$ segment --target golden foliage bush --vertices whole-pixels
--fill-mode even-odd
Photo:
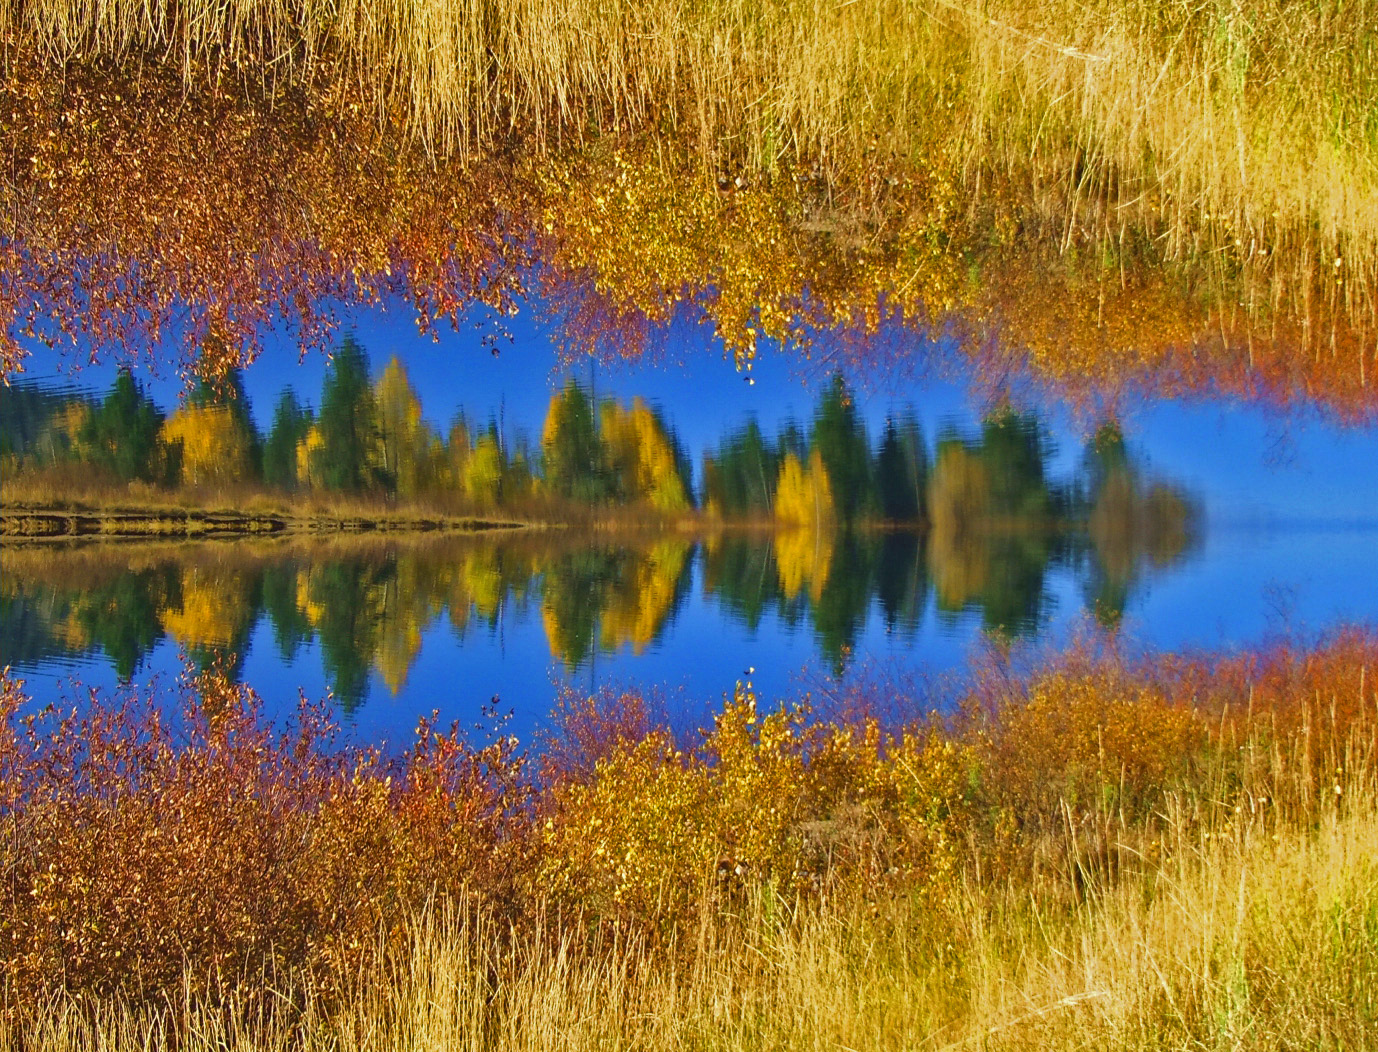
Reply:
[[[339,743],[322,711],[306,705],[290,729],[273,730],[252,693],[210,673],[188,680],[185,708],[175,713],[133,696],[92,694],[70,710],[36,709],[16,680],[4,678],[0,721],[0,990],[29,1005],[58,990],[157,998],[189,981],[213,995],[276,969],[303,969],[330,989],[363,967],[437,901],[477,902],[498,925],[531,932],[559,916],[582,932],[605,925],[669,947],[708,915],[723,915],[759,891],[784,902],[902,898],[936,917],[951,916],[974,887],[1041,888],[1079,894],[1155,865],[1168,833],[1194,827],[1216,836],[1316,823],[1372,779],[1377,638],[1355,631],[1309,647],[1282,647],[1226,660],[1165,657],[1142,663],[1077,655],[1027,678],[991,677],[952,718],[887,729],[857,705],[847,721],[818,718],[805,704],[773,708],[739,685],[709,727],[682,740],[654,723],[644,695],[566,696],[543,744],[529,755],[502,733],[482,748],[422,720],[412,749],[397,757]]]

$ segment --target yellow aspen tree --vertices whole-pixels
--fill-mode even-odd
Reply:
[[[166,447],[181,446],[182,482],[191,485],[224,484],[246,479],[250,472],[250,442],[244,428],[227,406],[187,406],[176,411],[163,425],[160,438]]]
[[[374,389],[375,410],[377,418],[377,438],[373,456],[374,463],[393,484],[399,497],[412,499],[432,484],[434,472],[432,434],[423,421],[420,401],[409,381],[405,368],[395,355],[382,373]]]

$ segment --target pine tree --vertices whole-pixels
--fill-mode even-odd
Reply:
[[[159,436],[164,416],[145,394],[128,369],[121,369],[110,393],[99,408],[89,417],[81,436],[82,444],[89,449],[92,462],[110,471],[122,481],[141,479],[151,481],[162,474]]]
[[[291,387],[285,389],[279,400],[262,456],[263,478],[268,485],[293,490],[306,479],[298,479],[296,450],[312,426],[313,414],[300,406]]]

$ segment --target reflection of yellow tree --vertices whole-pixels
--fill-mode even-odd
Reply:
[[[658,511],[671,513],[688,510],[688,499],[672,445],[655,414],[639,396],[628,410],[609,400],[601,408],[601,435],[611,469],[620,481],[623,495],[631,502],[647,504]]]
[[[228,406],[189,406],[177,410],[162,426],[162,441],[169,447],[178,442],[182,447],[182,480],[191,485],[232,483],[247,478],[250,470],[249,436],[243,423],[236,419]]]
[[[811,599],[817,602],[828,579],[836,538],[835,532],[832,528],[816,529],[805,527],[794,527],[777,531],[775,538],[776,556],[781,587],[787,598],[794,599],[806,586]]]
[[[469,596],[477,613],[490,621],[496,617],[504,593],[503,580],[495,548],[484,548],[471,551],[463,561],[463,579]]]
[[[960,442],[947,442],[940,445],[928,483],[928,505],[932,526],[928,548],[930,571],[940,607],[948,610],[959,609],[986,590],[990,561],[985,528],[990,506],[990,474],[984,459]]]
[[[690,544],[682,538],[671,538],[657,543],[646,552],[639,554],[623,586],[615,591],[601,617],[600,642],[605,649],[612,650],[629,643],[635,653],[640,654],[658,635],[673,605],[677,587],[690,550]],[[555,637],[547,632],[553,648]]]
[[[811,598],[817,601],[827,580],[835,544],[835,511],[831,484],[820,453],[816,450],[811,454],[807,470],[794,453],[787,453],[782,464],[777,485],[775,509],[777,526],[776,549],[781,586],[787,596],[794,599],[807,584]]]
[[[253,614],[250,577],[244,572],[194,567],[184,568],[181,586],[181,606],[176,608],[166,604],[160,614],[165,631],[181,644],[229,646],[239,636]]]
[[[374,663],[393,696],[399,693],[420,651],[423,631],[438,614],[436,581],[419,559],[405,554],[398,558],[396,575],[378,586],[379,628],[374,654]]]
[[[1180,492],[1163,483],[1153,483],[1144,488],[1130,469],[1121,467],[1108,472],[1098,488],[1087,526],[1106,574],[1113,580],[1126,581],[1131,577],[1140,558],[1145,554],[1155,565],[1165,566],[1176,560],[1189,544],[1193,515],[1192,508]]]

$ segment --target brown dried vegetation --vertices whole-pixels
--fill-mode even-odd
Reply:
[[[1023,682],[991,677],[954,718],[887,732],[872,720],[823,721],[801,707],[765,711],[749,688],[740,688],[694,742],[680,742],[654,726],[638,696],[567,700],[553,740],[534,757],[502,733],[482,747],[421,721],[413,747],[400,757],[339,743],[321,710],[304,704],[290,729],[272,729],[253,693],[210,673],[187,681],[179,713],[131,696],[85,698],[72,711],[36,710],[19,683],[6,678],[0,736],[0,958],[7,1011],[21,1014],[58,991],[156,998],[187,983],[215,998],[271,974],[307,974],[328,990],[396,947],[415,918],[443,902],[464,903],[514,931],[550,926],[556,912],[579,930],[606,926],[668,949],[748,889],[763,888],[795,904],[902,896],[940,912],[989,881],[1026,888],[1053,903],[1155,868],[1171,836],[1193,827],[1223,835],[1241,821],[1282,829],[1312,822],[1319,806],[1338,806],[1372,783],[1375,701],[1369,671],[1378,649],[1371,635],[1348,633],[1312,650],[1283,648],[1232,660],[1163,659],[1144,665],[1075,658]]]

